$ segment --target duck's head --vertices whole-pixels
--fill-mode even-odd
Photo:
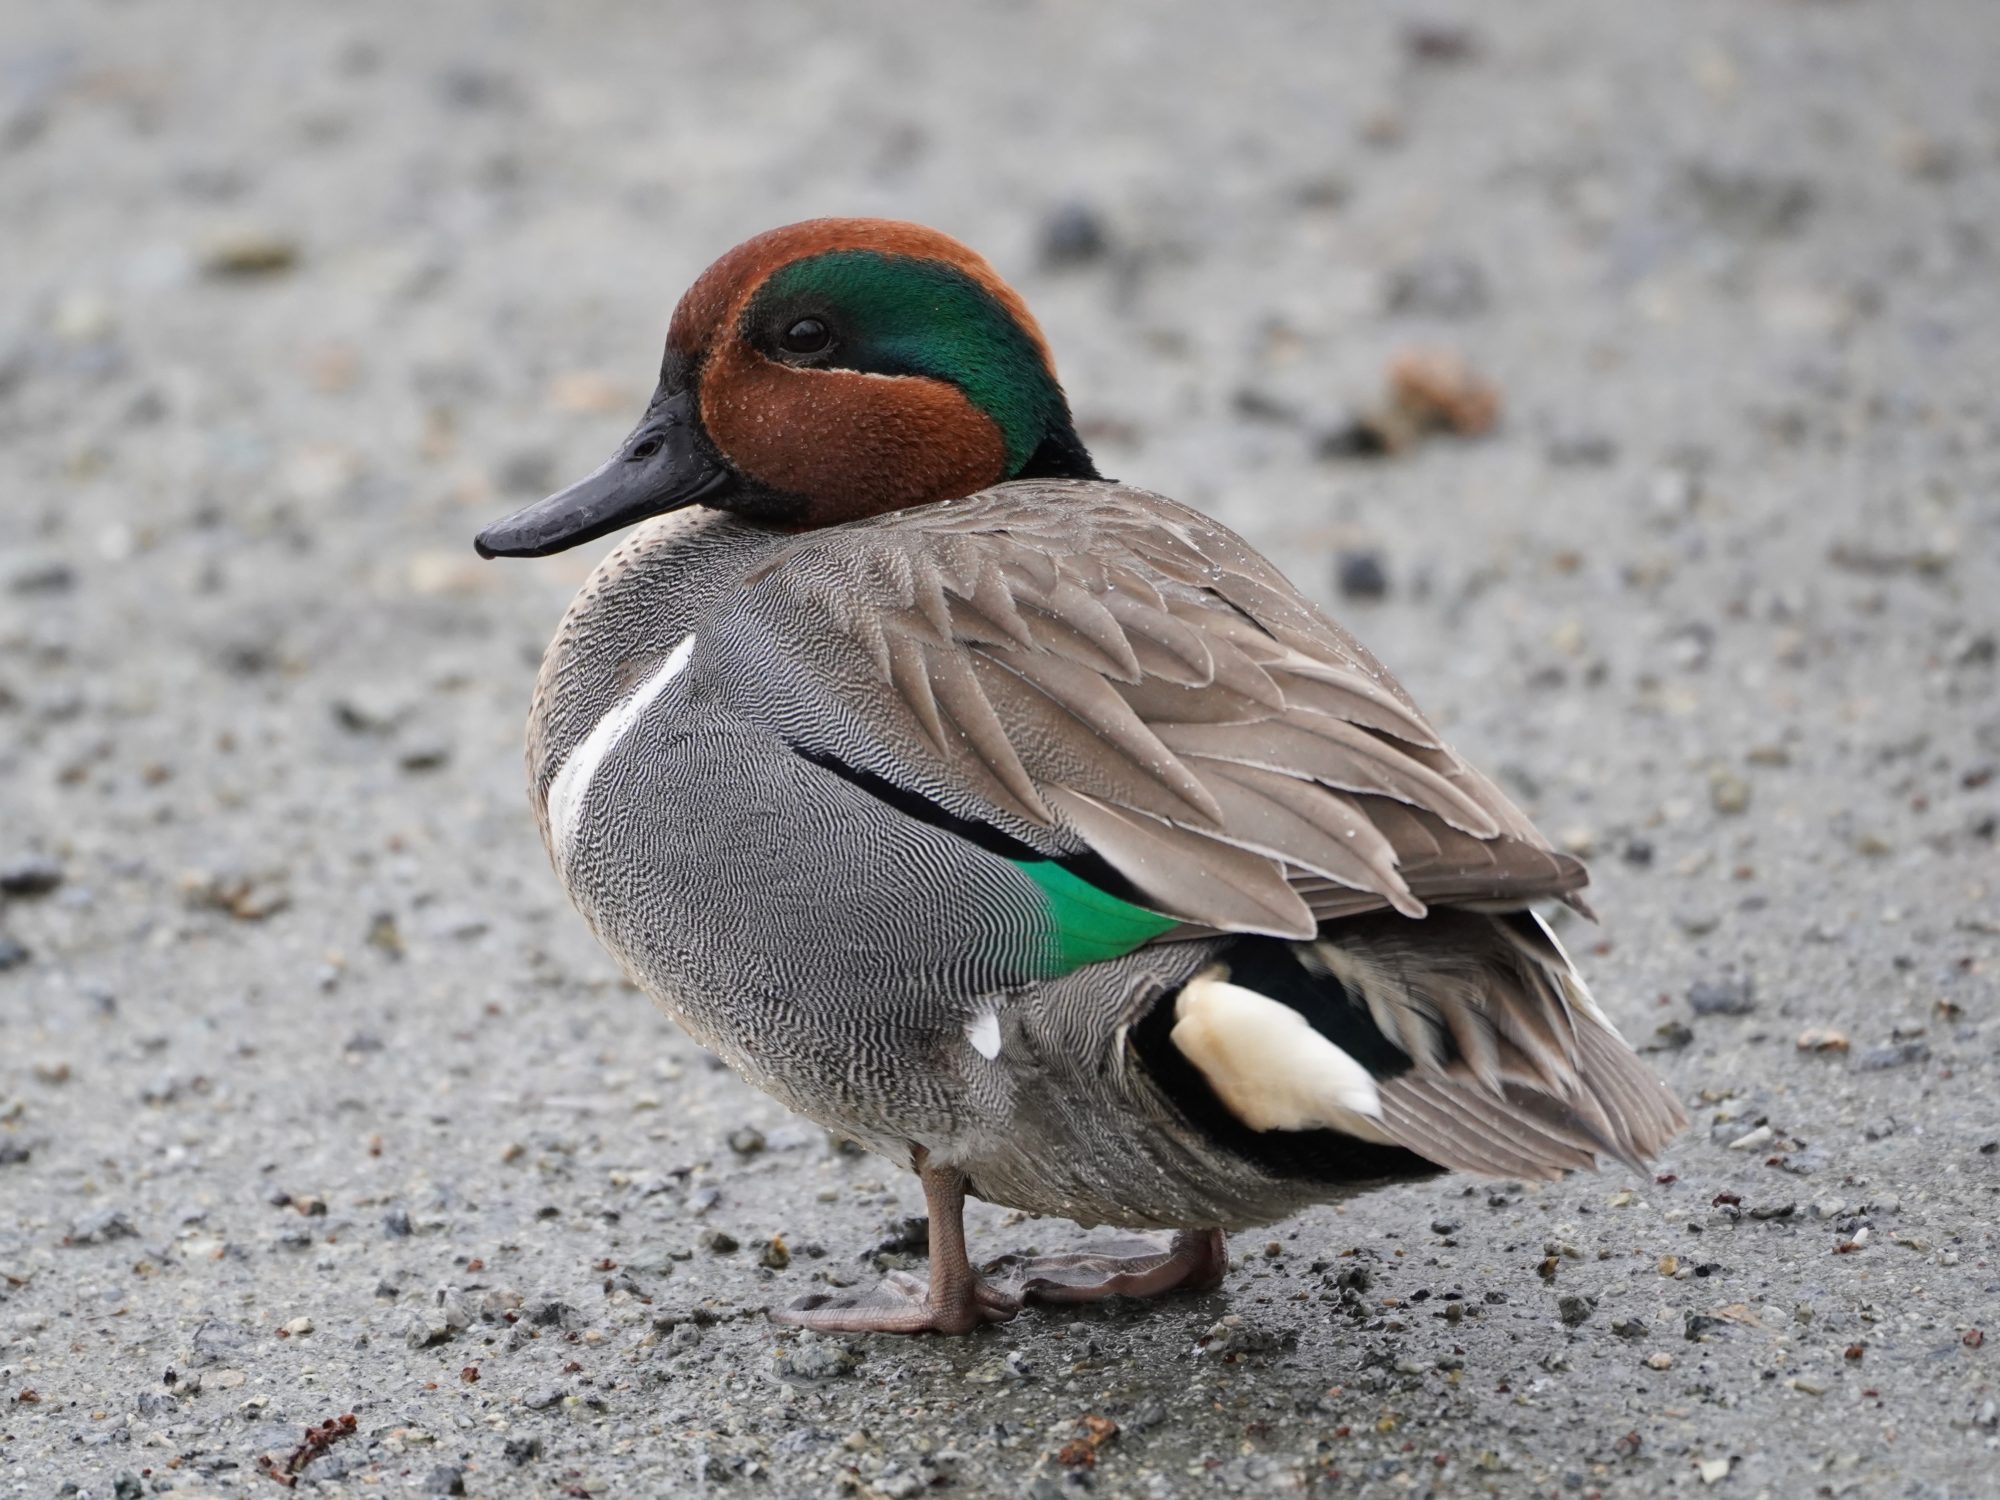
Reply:
[[[660,513],[700,504],[773,526],[806,529],[969,494],[1011,477],[1098,477],[1073,425],[1046,342],[1023,301],[978,254],[949,236],[915,224],[873,219],[820,219],[771,230],[734,248],[709,267],[685,294],[672,318],[658,387],[639,424],[605,465],[574,485],[484,529],[475,544],[483,556],[536,556],[559,551]]]

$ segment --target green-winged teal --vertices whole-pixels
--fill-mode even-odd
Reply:
[[[1609,1157],[1641,1165],[1683,1124],[1683,1110],[1614,1031],[1530,902],[1577,899],[1586,871],[1547,843],[1493,783],[1457,757],[1376,660],[1235,534],[1170,499],[1100,477],[1077,433],[1036,321],[984,260],[948,236],[911,224],[838,218],[791,225],[738,245],[700,276],[673,316],[657,393],[625,445],[595,474],[481,533],[484,555],[544,555],[643,521],[598,567],[565,616],[540,672],[528,735],[532,802],[558,875],[601,939],[690,1034],[783,1103],[919,1173],[932,1216],[929,1280],[899,1275],[864,1295],[811,1295],[776,1316],[822,1329],[962,1332],[1036,1302],[1214,1287],[1227,1267],[1222,1234],[1376,1185],[1451,1169],[1541,1179]],[[965,1194],[1036,1213],[1175,1234],[1069,1255],[971,1265],[961,1227]]]

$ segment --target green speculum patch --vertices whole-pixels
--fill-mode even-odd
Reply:
[[[1056,974],[1127,954],[1178,925],[1177,920],[1121,900],[1093,886],[1054,861],[1037,860],[1014,862],[1043,891],[1054,926],[1052,954]]]
[[[941,262],[864,250],[837,250],[798,260],[772,274],[745,312],[745,332],[753,337],[774,319],[811,315],[829,320],[837,337],[832,367],[886,375],[923,376],[950,382],[994,422],[1002,437],[1010,476],[1021,470],[1046,438],[1069,425],[1061,390],[1029,334],[986,289],[959,269]]]

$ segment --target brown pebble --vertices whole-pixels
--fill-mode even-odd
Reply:
[[[1057,1454],[1057,1462],[1065,1467],[1076,1468],[1085,1468],[1094,1466],[1097,1460],[1097,1455],[1093,1446],[1081,1440],[1072,1440],[1061,1447]]]
[[[1458,355],[1433,351],[1412,351],[1397,356],[1389,366],[1388,379],[1391,402],[1420,429],[1446,431],[1461,436],[1478,436],[1490,432],[1497,423],[1501,405],[1498,389],[1478,375]]]
[[[205,274],[220,279],[244,279],[269,276],[289,271],[299,260],[299,248],[295,239],[282,234],[257,230],[240,230],[219,235],[211,239],[202,250],[200,264]]]
[[[1747,780],[1733,772],[1719,768],[1710,773],[1709,788],[1711,805],[1717,812],[1727,815],[1738,815],[1747,810],[1751,799],[1751,789]]]

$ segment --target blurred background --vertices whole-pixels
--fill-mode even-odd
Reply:
[[[355,4],[13,0],[0,6],[0,1467],[20,1495],[265,1492],[267,1471],[331,1493],[628,1494],[765,1481],[771,1494],[1533,1493],[1970,1494],[1996,1443],[1995,1301],[2000,577],[2000,12],[1987,0],[1325,5]],[[805,1341],[765,1325],[760,1308],[921,1253],[915,1190],[717,1071],[614,974],[548,874],[521,792],[521,726],[540,648],[601,546],[532,565],[480,564],[469,543],[481,523],[594,467],[643,406],[677,295],[710,259],[757,230],[821,213],[920,218],[980,247],[1036,309],[1100,467],[1209,510],[1263,547],[1382,656],[1453,739],[1594,869],[1602,927],[1567,929],[1606,1007],[1696,1113],[1657,1179],[1411,1186],[1244,1237],[1231,1291],[1148,1310],[1038,1316],[964,1342]],[[985,1211],[972,1230],[988,1253],[1071,1234]]]

